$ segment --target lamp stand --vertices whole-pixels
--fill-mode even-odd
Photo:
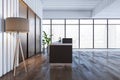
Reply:
[[[16,73],[16,69],[17,57],[17,53],[19,49],[20,46],[20,49],[21,53],[24,66],[26,73],[27,71],[27,70],[24,56],[22,47],[20,38],[19,37],[19,33],[17,31],[16,44],[14,55],[14,60],[13,65],[14,75],[14,77]],[[18,57],[18,59],[19,59],[19,58]]]

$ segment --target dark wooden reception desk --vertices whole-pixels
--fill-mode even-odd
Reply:
[[[52,43],[50,46],[50,53],[49,62],[52,63],[72,63],[72,43]]]

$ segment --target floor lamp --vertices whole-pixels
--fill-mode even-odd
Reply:
[[[8,17],[6,20],[6,29],[5,27],[6,32],[17,32],[16,40],[16,44],[14,54],[14,60],[13,65],[14,75],[15,77],[16,72],[16,68],[17,56],[18,54],[17,53],[20,47],[20,49],[22,57],[25,70],[27,73],[27,70],[24,56],[22,47],[20,38],[19,37],[19,33],[21,32],[25,32],[25,33],[29,32],[29,21],[27,19],[16,17]]]

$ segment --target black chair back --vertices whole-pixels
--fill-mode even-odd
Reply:
[[[72,43],[72,38],[63,38],[62,41],[62,43]]]

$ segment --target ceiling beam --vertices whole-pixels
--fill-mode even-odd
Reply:
[[[100,3],[98,2],[102,0],[57,0],[59,1],[53,0],[46,0],[44,1],[43,2],[43,9],[46,10],[63,10],[61,9],[66,10],[93,10],[96,5],[96,4]]]

